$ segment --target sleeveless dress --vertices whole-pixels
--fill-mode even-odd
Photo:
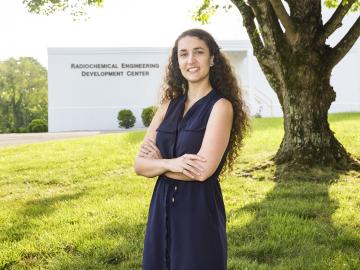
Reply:
[[[158,176],[153,192],[148,213],[148,220],[145,234],[142,266],[142,270],[227,270],[227,262],[226,213],[221,188],[218,180],[218,176],[224,164],[228,149],[229,143],[219,165],[212,176],[202,182],[196,180],[185,181],[169,178],[164,175]],[[179,157],[186,153],[195,154],[200,150],[208,119],[213,106],[222,96],[213,88],[209,93],[195,102],[189,109],[182,120],[187,93],[171,100],[163,121],[157,129],[156,144],[160,151],[163,158],[169,159]]]

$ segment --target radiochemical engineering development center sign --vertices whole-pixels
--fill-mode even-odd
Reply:
[[[130,64],[124,63],[116,64],[118,63],[108,64],[78,64],[72,63],[70,69],[79,70],[82,77],[111,77],[115,76],[120,77],[129,76],[127,77],[146,76],[150,76],[150,69],[159,69],[161,65],[157,64]],[[127,69],[138,69],[136,70],[126,70]]]

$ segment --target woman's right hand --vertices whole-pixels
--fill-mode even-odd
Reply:
[[[204,162],[207,160],[203,157],[195,154],[185,154],[177,158],[169,159],[168,162],[168,170],[172,172],[175,172],[182,173],[187,176],[193,178],[195,178],[195,176],[199,176],[204,170],[204,167],[202,166],[198,163],[199,161]]]

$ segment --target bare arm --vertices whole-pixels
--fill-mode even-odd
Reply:
[[[191,154],[184,154],[183,156],[171,159],[166,159],[162,158],[161,154],[155,143],[157,131],[156,130],[162,122],[170,101],[165,102],[167,103],[162,104],[156,112],[149,126],[140,150],[135,159],[134,164],[134,170],[136,174],[151,178],[160,175],[167,173],[166,176],[177,179],[186,181],[191,180],[196,180],[194,176],[199,174],[203,168],[200,164],[206,161],[203,158],[197,155]],[[198,163],[194,162],[198,161]]]
[[[162,174],[167,171],[165,159],[161,158],[162,159],[155,159],[151,157],[146,157],[143,155],[141,155],[141,148],[140,151],[135,158],[134,165],[134,170],[137,175],[141,175],[147,177],[154,177]],[[144,138],[143,144],[148,140],[155,141],[156,137],[156,130],[162,122],[167,109],[170,102],[166,100],[166,102],[160,105],[155,114],[147,130],[147,132]]]
[[[231,102],[224,98],[222,98],[215,103],[211,112],[209,118],[201,147],[197,154],[205,158],[207,161],[203,164],[204,168],[204,172],[198,178],[199,181],[204,181],[212,175],[215,171],[220,163],[222,157],[225,151],[229,141],[231,132],[233,117],[233,108]]]
[[[165,159],[154,159],[142,157],[136,157],[135,162],[136,163],[135,172],[137,175],[141,175],[150,178],[163,174],[167,171],[166,165],[165,163]]]

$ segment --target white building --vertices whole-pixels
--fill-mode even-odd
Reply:
[[[143,108],[158,104],[161,84],[170,52],[170,48],[138,47],[131,48],[48,48],[48,54],[49,132],[61,131],[110,130],[118,130],[117,114],[120,109],[131,109],[136,118],[135,127],[143,127],[141,116]],[[240,80],[245,93],[246,100],[251,110],[251,114],[260,113],[263,117],[274,116],[282,116],[281,108],[276,95],[267,82],[252,52],[250,41],[243,41],[218,41],[222,50],[229,58]],[[360,68],[360,48],[359,41],[335,68],[331,79],[331,83],[337,93],[336,101],[331,106],[329,112],[360,111],[360,79],[358,75]]]

